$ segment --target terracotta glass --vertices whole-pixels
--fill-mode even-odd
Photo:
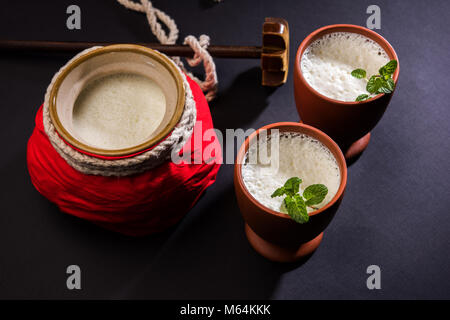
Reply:
[[[328,136],[316,128],[304,124],[293,122],[281,122],[268,125],[261,128],[248,137],[240,149],[237,156],[234,173],[234,183],[238,204],[246,224],[246,235],[253,248],[259,253],[270,260],[282,262],[288,262],[295,261],[313,252],[321,242],[324,230],[333,218],[342,200],[347,180],[347,168],[344,156],[336,143]],[[261,130],[266,130],[269,136],[271,129],[277,129],[281,132],[296,132],[308,135],[322,142],[332,153],[336,159],[340,170],[341,180],[339,188],[333,199],[319,210],[309,213],[310,217],[309,222],[302,224],[296,223],[286,214],[269,209],[256,200],[245,187],[242,176],[242,163],[250,145],[255,142]]]
[[[294,91],[296,106],[302,122],[318,128],[332,137],[340,146],[344,152],[347,159],[358,155],[366,148],[370,138],[370,132],[375,126],[381,118],[387,107],[393,94],[380,94],[368,100],[360,102],[343,102],[329,98],[319,93],[308,84],[302,75],[300,62],[304,51],[309,45],[317,39],[329,33],[342,32],[359,33],[371,39],[379,44],[385,51],[391,60],[394,59],[398,61],[397,54],[387,40],[377,33],[364,27],[346,24],[340,24],[322,27],[313,32],[303,40],[298,49],[295,61],[294,70]],[[399,73],[399,65],[393,76],[393,80],[397,84]]]

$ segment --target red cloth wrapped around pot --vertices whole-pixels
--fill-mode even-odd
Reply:
[[[122,177],[109,177],[83,174],[71,167],[57,152],[50,143],[43,126],[42,105],[36,116],[36,126],[29,140],[27,150],[27,163],[32,182],[36,189],[64,212],[92,222],[108,229],[132,236],[142,236],[162,231],[178,222],[194,205],[205,189],[214,182],[221,163],[221,146],[216,136],[209,141],[199,141],[206,130],[213,128],[210,111],[204,95],[197,84],[188,78],[197,108],[197,117],[193,134],[180,152],[185,158],[190,156],[191,163],[184,162],[177,165],[169,160],[157,167],[139,174]],[[199,162],[206,147],[210,150],[215,150],[216,161],[206,163],[203,161]]]

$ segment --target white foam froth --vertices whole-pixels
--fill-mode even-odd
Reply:
[[[278,170],[274,171],[270,164],[265,161],[261,161],[261,157],[256,157],[257,152],[256,148],[249,148],[242,166],[242,175],[244,183],[247,189],[255,199],[265,206],[276,211],[280,211],[284,197],[279,197],[271,198],[271,194],[278,188],[284,185],[287,179],[294,177],[298,177],[303,180],[300,186],[300,194],[308,186],[314,184],[324,184],[328,189],[328,193],[323,202],[316,206],[319,208],[327,204],[335,195],[339,187],[341,179],[339,167],[335,158],[328,148],[319,141],[307,135],[295,133],[281,133],[279,141],[279,163]],[[264,150],[270,150],[270,138],[263,141],[258,141],[258,148],[268,148]],[[258,159],[257,163],[251,163],[251,158]],[[308,213],[314,210],[308,207]]]
[[[366,80],[356,78],[351,75],[351,71],[360,68],[366,70],[368,77],[378,73],[379,68],[386,64],[390,60],[386,53],[379,44],[364,36],[356,33],[340,32],[328,34],[314,41],[304,52],[301,59],[301,68],[303,76],[311,87],[320,93],[330,98],[342,101],[355,101],[356,97],[361,94],[366,93]]]
[[[73,122],[74,130],[81,139],[93,146],[105,149],[120,149],[130,147],[145,142],[161,123],[166,111],[166,105],[165,96],[162,90],[156,82],[144,76],[128,73],[118,73],[99,78],[89,83],[81,92],[75,103],[73,111]]]

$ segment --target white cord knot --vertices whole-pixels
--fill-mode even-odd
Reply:
[[[192,35],[185,37],[184,43],[190,46],[194,52],[194,57],[186,60],[191,67],[199,65],[203,60],[203,64],[205,71],[205,80],[202,81],[186,70],[181,60],[177,57],[171,57],[193,80],[197,82],[204,93],[207,101],[211,101],[216,96],[218,82],[215,64],[211,56],[207,50],[210,38],[206,35],[201,35],[198,40]],[[161,44],[175,44],[179,34],[175,21],[159,9],[153,7],[151,1],[147,0],[140,0],[140,3],[129,0],[116,0],[122,5],[129,9],[136,11],[145,13],[151,30]],[[168,36],[164,30],[158,20],[165,24],[169,32]]]

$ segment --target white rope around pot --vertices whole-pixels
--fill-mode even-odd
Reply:
[[[184,82],[185,94],[185,106],[180,120],[172,131],[171,134],[152,149],[132,157],[113,160],[106,160],[84,154],[74,149],[65,142],[58,134],[51,120],[49,110],[49,102],[50,92],[58,76],[72,61],[85,54],[100,47],[92,47],[81,52],[74,57],[55,74],[46,92],[43,111],[43,123],[45,131],[52,145],[61,157],[71,166],[75,169],[85,174],[89,174],[107,176],[125,176],[142,172],[153,168],[170,159],[171,151],[178,152],[188,140],[192,134],[197,115],[195,102],[189,85],[185,76],[177,66],[172,62],[175,67],[179,70]]]
[[[210,38],[206,35],[201,35],[198,39],[191,35],[185,38],[184,43],[190,46],[194,52],[194,57],[191,59],[186,59],[190,66],[194,67],[198,65],[202,62],[205,70],[205,80],[200,80],[191,73],[187,71],[179,57],[172,57],[182,70],[188,74],[193,80],[197,82],[204,93],[207,101],[211,101],[215,96],[217,92],[218,81],[215,64],[207,49]],[[175,44],[178,38],[179,32],[175,21],[162,11],[153,7],[151,1],[145,0],[140,0],[140,2],[136,2],[129,0],[116,0],[123,6],[131,10],[145,13],[152,32],[161,44]],[[168,36],[158,21],[159,19],[169,30]]]

